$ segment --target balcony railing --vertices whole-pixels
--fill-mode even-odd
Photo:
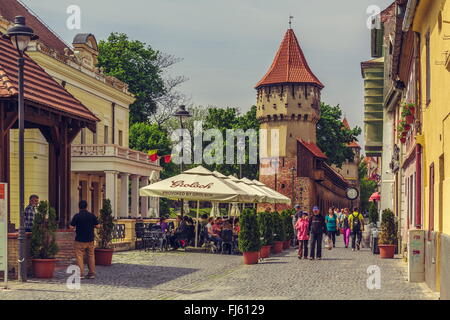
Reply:
[[[117,145],[72,145],[71,153],[72,157],[116,157],[136,161],[142,163],[158,165],[160,160],[155,161],[151,161],[148,155],[145,153],[127,148],[121,147]]]

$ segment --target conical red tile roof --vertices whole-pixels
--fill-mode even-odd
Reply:
[[[360,145],[355,141],[353,141],[347,145],[348,147],[353,148],[360,148]],[[351,128],[346,117],[345,116],[342,122],[345,128],[349,129],[350,130]]]
[[[266,85],[286,83],[304,83],[315,84],[321,88],[325,87],[313,73],[308,64],[293,30],[292,29],[288,29],[272,64],[269,70],[259,83],[256,86],[256,88]]]

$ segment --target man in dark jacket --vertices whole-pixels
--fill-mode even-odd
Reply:
[[[80,273],[82,280],[84,277],[84,257],[86,250],[88,253],[88,262],[89,272],[86,279],[95,279],[95,267],[94,244],[94,228],[100,229],[100,225],[96,216],[93,214],[87,211],[87,202],[83,200],[79,204],[80,212],[73,217],[70,227],[72,229],[76,229],[76,237],[74,246],[77,264],[80,269]]]
[[[321,215],[318,207],[314,205],[313,210],[313,214],[310,219],[309,224],[309,230],[311,242],[310,260],[314,260],[317,255],[317,260],[321,260],[322,250],[322,239],[323,235],[326,231],[326,226],[324,217]]]

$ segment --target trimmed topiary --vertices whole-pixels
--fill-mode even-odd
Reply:
[[[396,219],[394,213],[389,209],[387,209],[382,211],[381,231],[379,235],[379,241],[378,241],[380,245],[396,245],[398,240],[397,233],[397,224]]]
[[[100,228],[97,235],[98,249],[109,249],[110,245],[112,241],[114,226],[112,212],[111,203],[109,199],[104,199],[103,207],[100,211],[100,217],[99,221],[100,225]]]
[[[286,236],[285,223],[284,224],[283,219],[281,216],[278,212],[274,212],[272,215],[273,222],[274,228],[274,240],[277,241],[285,241]]]
[[[262,246],[269,246],[273,245],[273,239],[274,241],[273,232],[273,223],[272,214],[268,212],[262,212],[258,214],[258,223],[259,233],[262,244]]]
[[[251,209],[244,209],[240,217],[240,231],[238,239],[238,245],[241,252],[257,252],[261,249],[260,232],[259,234],[258,221],[257,216],[255,210]]]
[[[37,211],[34,217],[32,230],[31,243],[31,257],[34,259],[54,259],[59,250],[56,241],[56,232],[58,227],[56,220],[56,213],[54,208],[50,207],[48,201],[41,201],[37,207]]]

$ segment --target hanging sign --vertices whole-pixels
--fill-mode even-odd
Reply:
[[[7,252],[8,232],[7,205],[8,198],[7,194],[8,190],[8,185],[5,183],[0,183],[0,272],[3,272],[4,278],[4,284],[5,288],[7,287],[8,273]]]

